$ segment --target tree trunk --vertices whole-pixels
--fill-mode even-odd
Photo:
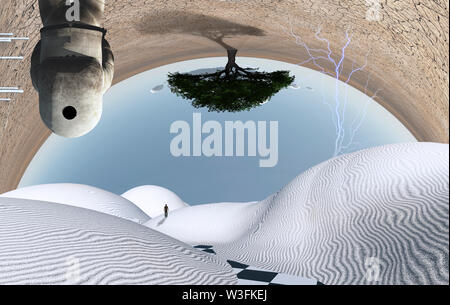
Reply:
[[[237,71],[238,67],[236,63],[236,58],[237,50],[235,49],[228,49],[227,52],[228,57],[228,61],[226,67],[226,75],[229,76],[232,71],[232,70],[234,67],[237,73]]]
[[[232,66],[236,65],[236,58],[237,50],[233,49],[229,49],[228,51],[227,49],[228,60],[228,64]]]

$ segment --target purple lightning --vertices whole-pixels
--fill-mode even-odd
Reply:
[[[348,86],[345,87],[344,97],[341,97],[339,85],[343,82],[347,85],[351,80],[354,74],[365,69],[367,65],[367,60],[369,52],[366,54],[364,64],[355,68],[355,63],[353,60],[351,71],[346,78],[343,74],[344,62],[347,49],[351,43],[352,36],[347,28],[345,35],[345,44],[341,47],[338,60],[335,60],[331,49],[329,40],[320,36],[321,32],[320,26],[315,34],[315,38],[322,43],[326,44],[326,48],[320,49],[311,48],[303,41],[299,35],[295,34],[291,25],[289,30],[283,28],[284,32],[294,38],[296,44],[304,48],[309,58],[297,64],[301,66],[311,62],[321,73],[329,75],[335,79],[335,88],[334,101],[327,101],[322,91],[323,103],[327,105],[331,111],[333,123],[335,127],[336,137],[334,148],[334,156],[340,155],[347,149],[356,144],[355,137],[359,130],[366,116],[369,102],[375,98],[380,90],[377,90],[365,103],[351,123],[348,136],[344,127],[346,119],[348,96]],[[326,70],[323,64],[320,64],[319,61],[331,64],[331,72]],[[370,78],[369,74],[365,87],[365,92],[366,96]],[[341,83],[341,78],[344,80]]]

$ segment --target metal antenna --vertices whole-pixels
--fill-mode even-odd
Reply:
[[[29,38],[27,37],[15,37],[14,33],[0,33],[0,43],[10,43],[17,40],[29,40]],[[24,92],[23,90],[19,89],[19,87],[0,87],[0,93],[20,93],[20,94]],[[22,56],[0,56],[0,60],[17,60],[21,61],[25,58]],[[11,101],[11,98],[0,98],[0,101],[4,101],[8,102]]]

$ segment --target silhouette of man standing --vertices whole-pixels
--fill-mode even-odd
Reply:
[[[166,219],[168,216],[169,208],[167,204],[165,204],[164,208],[164,212]]]

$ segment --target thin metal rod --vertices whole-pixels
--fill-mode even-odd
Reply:
[[[14,89],[15,90],[8,90],[10,89],[6,90],[0,89],[0,93],[21,93],[25,92],[22,90],[18,90]]]
[[[29,38],[27,37],[0,37],[0,42],[12,42],[14,40],[29,40]]]
[[[0,60],[23,60],[24,58],[25,57],[19,56],[0,56]]]

